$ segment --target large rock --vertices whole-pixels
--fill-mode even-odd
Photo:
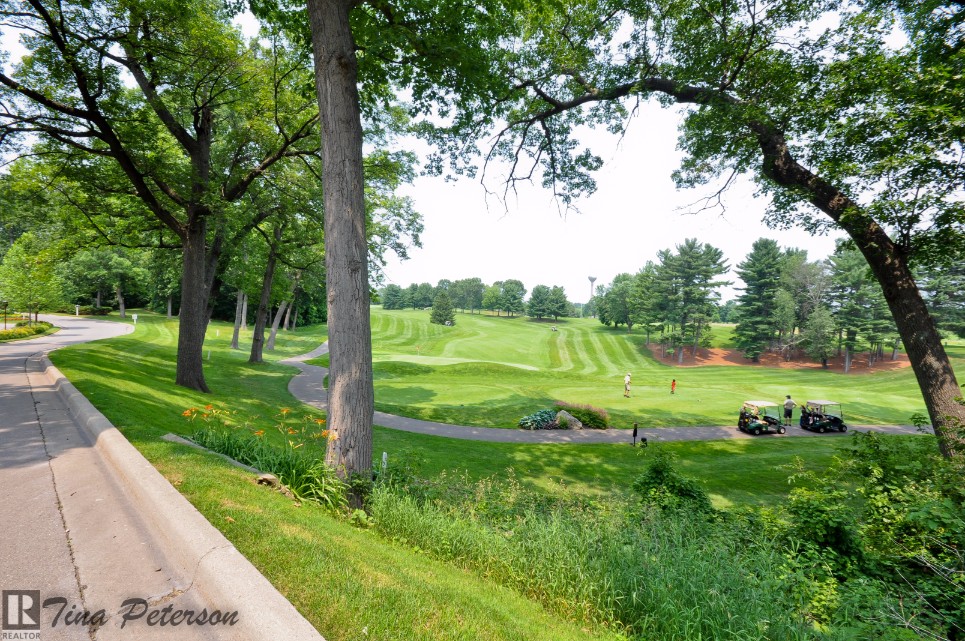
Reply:
[[[565,425],[567,429],[575,429],[579,430],[583,429],[583,425],[581,421],[566,411],[561,409],[556,416],[556,422],[562,427]]]

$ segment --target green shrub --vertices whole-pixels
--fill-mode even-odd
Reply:
[[[110,314],[113,310],[113,308],[109,306],[93,307],[95,306],[81,306],[79,310],[79,314],[84,315],[105,316]]]
[[[938,453],[934,438],[891,437],[872,433],[854,433],[844,456],[822,474],[802,472],[793,478],[808,480],[810,489],[795,489],[782,512],[784,525],[776,530],[776,540],[782,540],[788,572],[808,579],[799,585],[804,615],[822,625],[851,629],[857,638],[962,638],[965,630],[965,491],[961,485],[962,471],[957,462],[944,460]],[[912,629],[920,636],[901,635]]]
[[[524,417],[519,421],[518,426],[525,429],[531,430],[552,429],[556,420],[556,413],[551,410],[545,409],[537,411],[533,414]]]
[[[580,421],[585,428],[602,429],[607,429],[610,424],[609,416],[606,410],[589,405],[583,404],[572,404],[561,401],[555,403],[558,410],[565,410]]]
[[[673,465],[674,458],[672,454],[656,449],[643,474],[632,483],[632,489],[646,501],[662,509],[677,509],[682,507],[705,514],[713,513],[712,503],[705,490],[694,480],[681,475]]]
[[[28,321],[18,321],[12,328],[5,330],[0,330],[0,340],[7,340],[28,338],[45,333],[50,330],[53,326],[49,323],[43,321],[31,323]]]

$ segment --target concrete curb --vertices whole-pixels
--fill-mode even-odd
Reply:
[[[237,631],[238,638],[269,641],[282,638],[287,640],[324,641],[322,636],[267,579],[158,472],[127,440],[70,382],[44,355],[41,364],[43,373],[64,400],[73,418],[88,434],[108,466],[140,507],[138,512],[160,539],[159,543],[170,560],[175,563],[191,588],[202,594],[212,602],[242,614]]]

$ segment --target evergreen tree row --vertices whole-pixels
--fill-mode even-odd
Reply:
[[[763,353],[778,353],[787,360],[804,354],[827,365],[829,359],[840,355],[848,372],[855,352],[867,351],[871,363],[884,357],[887,349],[895,359],[900,347],[898,333],[880,287],[862,255],[848,244],[839,245],[831,258],[810,262],[804,249],[781,249],[776,241],[762,238],[754,243],[749,253],[734,271],[743,283],[738,298],[721,306],[719,288],[731,283],[720,279],[729,270],[718,249],[690,238],[673,250],[658,251],[657,262],[648,262],[639,272],[619,274],[609,285],[600,285],[588,309],[606,326],[642,327],[649,343],[653,333],[682,360],[685,346],[693,351],[710,343],[709,322],[737,323],[734,332],[736,347],[750,360],[757,362]],[[941,270],[922,270],[919,277],[925,297],[940,328],[948,334],[965,335],[965,266],[953,265]]]

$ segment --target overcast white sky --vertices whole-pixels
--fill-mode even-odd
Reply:
[[[754,185],[744,179],[725,194],[725,213],[716,210],[693,214],[697,202],[714,191],[710,188],[677,191],[670,177],[682,157],[676,146],[679,112],[654,105],[643,108],[622,140],[603,132],[591,134],[594,151],[605,160],[597,176],[598,192],[578,204],[580,211],[562,217],[549,192],[536,185],[528,186],[505,207],[476,181],[465,179],[450,184],[439,178],[420,177],[407,191],[424,217],[423,249],[412,248],[409,261],[400,261],[392,254],[386,269],[387,283],[405,285],[478,276],[487,284],[511,278],[521,280],[530,291],[534,285],[563,286],[571,302],[585,302],[590,294],[589,276],[597,276],[596,285],[607,284],[620,272],[636,272],[649,260],[656,261],[656,251],[673,247],[692,237],[721,249],[732,268],[744,259],[756,238],[775,238],[782,247],[807,248],[810,260],[825,258],[834,250],[835,237],[813,237],[803,230],[774,231],[761,223],[766,203],[754,197]],[[738,294],[731,288],[723,292],[725,300]],[[489,180],[490,189],[499,187],[498,176]]]

